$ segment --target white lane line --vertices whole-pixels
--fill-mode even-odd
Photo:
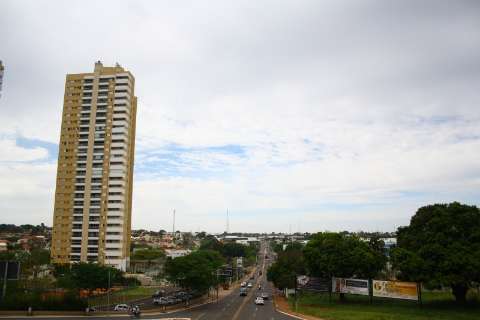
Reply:
[[[275,311],[291,317],[302,320],[306,320],[307,319],[291,314],[290,314],[286,312],[281,311],[277,309],[276,311],[275,309]]]
[[[199,315],[199,317],[195,320],[200,320],[206,313],[203,313]]]

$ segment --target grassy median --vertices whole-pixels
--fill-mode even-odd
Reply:
[[[354,295],[347,295],[346,301],[340,302],[337,295],[332,295],[332,300],[330,303],[328,294],[320,294],[306,293],[299,295],[297,306],[297,311],[301,313],[318,317],[327,320],[418,320],[436,319],[441,320],[455,320],[480,319],[480,304],[478,294],[472,294],[469,303],[462,306],[456,304],[451,294],[444,292],[427,292],[423,294],[423,303],[421,307],[417,302],[387,299],[374,298],[373,303],[370,304],[369,297]],[[289,299],[293,311],[295,307],[294,299]]]
[[[131,301],[137,300],[149,297],[157,290],[160,288],[156,287],[141,287],[137,287],[129,288],[117,291],[111,293],[109,299],[106,294],[101,296],[95,297],[91,297],[89,300],[89,305],[94,306],[98,306],[107,305],[108,301],[112,304],[127,303]]]

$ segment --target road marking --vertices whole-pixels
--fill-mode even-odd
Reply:
[[[302,320],[306,320],[307,319],[291,314],[290,314],[286,312],[281,311],[277,309],[275,311],[291,317]]]
[[[207,313],[202,313],[202,315],[201,313],[197,319],[198,320],[199,320]]]

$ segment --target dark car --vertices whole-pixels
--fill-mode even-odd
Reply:
[[[152,296],[152,298],[156,298],[163,297],[165,294],[165,290],[157,290]]]
[[[243,288],[240,288],[240,296],[247,296],[247,289],[245,287],[241,287]]]

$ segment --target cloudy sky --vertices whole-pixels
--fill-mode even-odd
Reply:
[[[277,1],[11,1],[0,1],[0,58],[6,66],[0,109],[0,223],[52,223],[56,167],[65,74],[91,72],[97,59],[110,66],[118,62],[135,75],[138,100],[137,140],[134,186],[133,228],[171,229],[171,211],[177,209],[177,227],[183,230],[220,232],[225,230],[227,208],[230,213],[230,231],[392,230],[407,223],[418,207],[429,203],[457,201],[480,205],[480,1]]]

